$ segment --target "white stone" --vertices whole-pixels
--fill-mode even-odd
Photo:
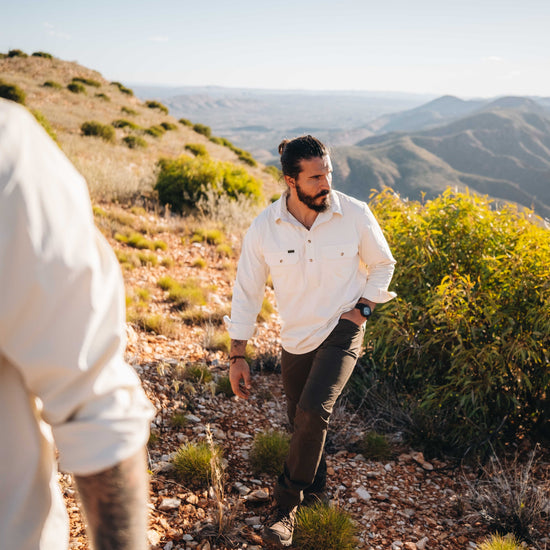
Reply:
[[[193,537],[189,534],[185,534],[182,536],[182,540],[185,541],[193,541]]]
[[[173,546],[174,546],[172,541],[168,541],[163,548],[163,550],[172,550]]]
[[[417,549],[420,550],[424,550],[426,549],[426,545],[428,542],[428,537],[423,537],[423,538],[416,542]]]
[[[367,490],[365,487],[361,486],[355,490],[355,494],[362,500],[364,501],[368,501],[371,499],[371,495]]]
[[[198,417],[192,414],[188,414],[184,417],[189,421],[197,423],[201,421],[202,420]]]
[[[158,506],[158,510],[165,511],[178,509],[181,503],[181,500],[177,498],[163,498]]]

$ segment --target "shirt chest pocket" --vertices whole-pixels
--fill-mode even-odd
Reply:
[[[297,282],[301,277],[301,271],[299,263],[299,254],[296,252],[290,252],[286,250],[280,251],[264,252],[265,260],[269,268],[275,289],[282,289]]]
[[[339,284],[350,279],[356,273],[358,265],[358,248],[356,244],[350,243],[343,243],[345,244],[328,245],[321,248],[321,253],[323,269],[323,276],[324,282],[330,286],[334,284]]]

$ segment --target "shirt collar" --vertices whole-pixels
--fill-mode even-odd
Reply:
[[[342,209],[339,195],[334,190],[330,190],[330,201],[329,208],[325,211],[319,214],[314,224],[316,225],[332,218],[333,214],[338,214],[342,215]],[[289,193],[288,189],[286,189],[280,198],[275,204],[275,221],[284,221],[292,223],[295,219],[290,213],[287,208],[287,197]]]

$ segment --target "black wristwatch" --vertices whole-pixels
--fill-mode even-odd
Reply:
[[[361,313],[362,316],[368,319],[371,315],[372,311],[369,305],[363,303],[359,303],[355,305],[355,308],[359,309]]]

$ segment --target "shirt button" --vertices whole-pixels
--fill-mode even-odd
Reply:
[[[344,252],[341,252],[341,256],[344,256]]]
[[[309,262],[313,262],[313,259],[309,259]]]
[[[282,260],[281,258],[280,263],[283,263],[283,259]]]
[[[311,239],[310,241],[309,238],[307,242],[310,243],[311,243]]]

